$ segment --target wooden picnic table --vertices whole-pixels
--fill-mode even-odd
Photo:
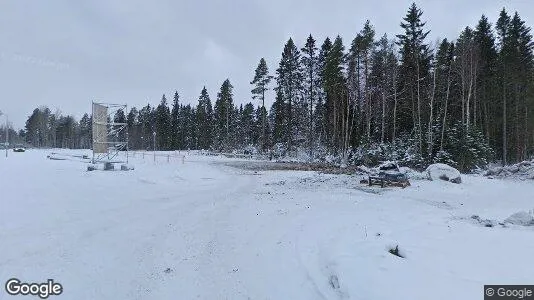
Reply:
[[[382,176],[369,176],[368,178],[368,182],[369,186],[378,185],[382,188],[386,187],[387,186],[396,186],[404,188],[410,185],[410,182],[406,179],[401,179],[403,180],[394,177]]]

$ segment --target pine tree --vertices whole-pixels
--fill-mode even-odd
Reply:
[[[252,89],[253,99],[261,99],[262,103],[262,108],[265,109],[265,92],[269,90],[268,86],[273,77],[273,76],[269,75],[268,67],[264,58],[261,58],[259,64],[256,69],[254,78],[251,84],[256,86]],[[262,129],[261,140],[262,140],[260,149],[264,152],[266,145],[266,140],[265,127],[266,119],[264,115],[262,118]]]

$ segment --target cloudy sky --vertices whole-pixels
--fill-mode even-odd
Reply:
[[[0,110],[8,113],[15,127],[22,128],[27,117],[35,107],[43,105],[77,117],[90,110],[91,100],[115,103],[124,103],[138,107],[159,102],[164,92],[170,99],[176,89],[185,103],[196,103],[202,87],[206,86],[213,101],[222,82],[228,77],[233,84],[236,104],[251,101],[250,82],[259,59],[265,57],[272,73],[276,68],[284,44],[290,36],[301,46],[308,34],[312,33],[320,45],[326,36],[334,37],[339,34],[347,46],[368,18],[374,26],[379,37],[385,32],[391,36],[400,33],[399,23],[412,1],[396,0],[336,0],[322,1],[290,0],[127,0],[102,0],[82,1],[60,0],[0,0]],[[534,3],[529,0],[422,0],[416,2],[423,10],[430,34],[429,43],[444,37],[455,38],[462,28],[473,25],[484,13],[495,23],[499,10],[504,6],[510,11],[517,10],[529,26],[534,25]]]

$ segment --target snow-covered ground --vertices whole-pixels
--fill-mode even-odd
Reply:
[[[529,284],[534,276],[531,259],[534,248],[534,227],[498,224],[514,213],[534,209],[534,181],[493,180],[481,177],[463,176],[461,184],[420,180],[405,189],[391,188],[369,188],[359,184],[359,177],[298,171],[255,171],[229,167],[223,158],[186,155],[184,164],[179,158],[158,157],[156,164],[150,155],[131,158],[136,170],[125,172],[86,171],[87,164],[74,160],[47,160],[46,155],[53,151],[29,150],[25,153],[12,153],[8,159],[0,158],[0,279],[2,286],[9,278],[16,277],[26,282],[45,282],[49,277],[63,285],[64,293],[49,299],[372,299],[483,299],[483,284]],[[397,246],[403,259],[387,252]],[[2,289],[0,299],[13,298]]]

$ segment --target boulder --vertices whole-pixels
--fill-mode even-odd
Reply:
[[[458,184],[462,182],[461,180],[461,176],[460,172],[456,169],[448,165],[439,163],[437,164],[433,164],[429,166],[426,170],[427,175],[428,179],[433,181],[438,179]]]
[[[534,218],[533,214],[523,211],[521,211],[513,214],[504,221],[506,223],[515,224],[513,225],[530,226],[534,226]]]

